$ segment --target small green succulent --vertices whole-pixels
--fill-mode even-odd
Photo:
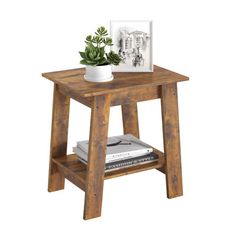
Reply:
[[[107,65],[111,64],[115,65],[119,65],[121,59],[119,55],[112,51],[108,53],[105,52],[106,45],[107,46],[113,46],[111,37],[107,37],[108,34],[106,29],[104,28],[106,27],[101,26],[96,31],[94,36],[90,35],[86,37],[85,43],[86,43],[85,51],[83,52],[79,52],[82,59],[80,62],[81,64],[93,66]]]

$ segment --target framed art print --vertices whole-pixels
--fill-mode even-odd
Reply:
[[[118,66],[113,66],[113,72],[153,72],[152,51],[152,21],[111,21],[110,25],[111,29],[111,38],[113,39],[113,43],[112,50],[118,54],[119,54],[122,60]]]

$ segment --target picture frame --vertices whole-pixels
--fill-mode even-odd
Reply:
[[[120,64],[112,67],[113,72],[153,72],[152,46],[152,21],[147,20],[127,21],[123,21],[114,20],[110,22],[110,32],[113,43],[112,50],[121,56],[122,60]]]

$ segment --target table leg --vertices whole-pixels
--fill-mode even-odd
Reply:
[[[167,198],[172,198],[183,195],[182,182],[181,160],[180,149],[179,125],[178,107],[177,92],[177,83],[162,85],[161,105],[162,109],[163,136],[164,138],[164,150],[166,161],[165,172],[166,176],[167,194]]]
[[[68,128],[69,114],[70,98],[60,93],[58,89],[57,85],[54,85],[53,108],[52,118],[51,135],[50,159],[49,167],[48,192],[64,189],[64,183],[65,179],[63,175],[59,172],[55,163],[51,159],[66,155],[67,151],[67,144]]]
[[[135,137],[139,138],[139,132],[138,115],[137,106],[137,102],[133,102],[129,104],[122,105],[122,112],[123,124],[124,134],[125,134],[129,133],[134,135]]]
[[[111,95],[103,95],[101,96],[95,96],[94,99],[91,114],[90,134],[89,143],[89,151],[88,158],[87,173],[85,194],[84,219],[89,219],[101,216],[102,200],[103,191],[104,173],[105,161],[106,151],[107,137],[110,107]]]

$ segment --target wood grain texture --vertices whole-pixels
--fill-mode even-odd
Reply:
[[[53,161],[57,166],[59,170],[60,171],[64,174],[66,178],[81,189],[85,191],[86,180],[87,170],[87,166],[82,162],[79,159],[76,154],[71,154],[69,155],[60,157],[60,158],[53,159]],[[165,162],[164,153],[156,149],[154,149],[154,151],[159,157],[158,161],[152,163],[142,164],[135,166],[127,167],[120,169],[107,172],[105,172],[104,180],[118,177],[136,173],[152,169],[162,168],[165,164]],[[66,177],[69,176],[69,178]]]
[[[137,102],[155,99],[160,98],[161,95],[160,86],[158,86],[158,91],[155,86],[152,87],[146,88],[139,88],[131,89],[127,89],[118,93],[112,93],[111,104],[111,106],[122,105],[129,104],[133,102]]]
[[[112,93],[111,96],[111,102],[110,106],[124,105],[129,103],[142,101],[151,100],[155,99],[160,98],[161,94],[160,90],[161,86],[158,86],[158,90],[154,85],[153,87],[145,88],[140,88],[125,90],[121,92],[117,93]],[[77,94],[67,90],[66,88],[62,86],[57,86],[59,87],[59,91],[66,96],[68,96],[73,99],[91,108],[92,106],[92,97],[90,97],[84,98]]]
[[[165,173],[166,171],[167,198],[171,198],[183,195],[182,180],[181,162],[180,149],[179,124],[178,108],[177,93],[177,83],[172,83],[174,84],[162,85],[162,96],[161,100],[162,114],[163,132],[164,142],[164,152],[166,160]]]
[[[131,134],[138,138],[139,138],[139,129],[137,104],[136,102],[131,102],[133,103],[123,105],[121,106],[122,110],[123,127],[124,133],[125,134]]]
[[[86,175],[86,165],[79,161],[77,156],[76,156],[72,154],[71,155],[63,156],[59,158],[52,159],[53,163],[55,163],[57,166],[58,170],[62,173],[64,177],[74,184],[82,190],[85,191]]]
[[[83,76],[85,72],[83,68],[81,69],[76,69],[58,72],[43,73],[42,76],[58,84],[63,86],[69,93],[78,95],[81,97],[91,97],[100,95],[116,93],[123,92],[126,90],[130,90],[140,88],[149,88],[155,86],[177,82],[188,80],[188,77],[179,74],[163,68],[154,65],[154,71],[150,73],[151,72],[139,73],[130,73],[126,72],[124,73],[118,72],[114,73],[114,80],[109,82],[101,83],[96,83],[88,82],[84,80]]]
[[[77,94],[70,91],[67,91],[66,87],[60,86],[62,85],[58,85],[59,91],[66,96],[68,96],[73,99],[81,103],[82,104],[91,108],[92,106],[92,97],[85,98],[80,96],[80,95]]]
[[[50,192],[63,189],[64,187],[64,176],[59,172],[57,167],[51,159],[56,158],[66,155],[67,149],[68,124],[69,118],[69,114],[70,98],[67,96],[65,96],[59,92],[57,85],[54,85],[53,108],[52,118],[51,135],[50,159],[49,170],[48,191]]]
[[[104,83],[94,83],[88,82],[83,79],[84,69],[77,69],[47,73],[42,74],[44,77],[54,82],[54,90],[51,141],[50,161],[48,191],[56,191],[64,188],[64,180],[66,178],[80,188],[85,191],[84,215],[84,219],[89,219],[101,216],[103,188],[104,179],[108,179],[147,170],[156,168],[166,175],[167,197],[171,198],[183,195],[182,181],[180,147],[179,126],[177,91],[177,82],[188,80],[188,77],[176,73],[154,65],[154,72],[150,73],[114,73],[115,80]],[[137,107],[137,102],[144,101],[157,98],[161,98],[162,117],[164,144],[164,154],[156,149],[153,150],[161,157],[156,163],[148,163],[137,166],[129,167],[104,173],[108,126],[110,106],[122,105],[122,113],[124,129],[124,133],[130,133],[139,138],[139,133]],[[88,166],[79,161],[76,155],[66,155],[67,149],[67,142],[70,98],[74,99],[79,102],[91,108],[91,118],[89,145]]]
[[[105,95],[103,96],[98,96],[94,97],[91,115],[90,133],[89,144],[89,148],[87,170],[85,196],[84,215],[84,219],[89,219],[101,216],[102,201],[103,189],[104,176],[105,160],[106,153],[107,137],[109,116],[111,96],[109,95]]]

